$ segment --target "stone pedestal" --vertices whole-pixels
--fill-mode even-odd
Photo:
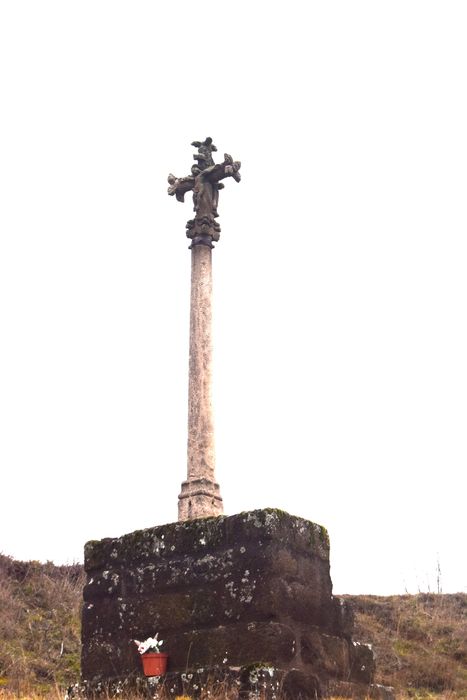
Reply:
[[[141,677],[140,659],[132,639],[144,639],[157,633],[164,641],[163,650],[169,653],[169,674],[172,679],[214,668],[219,673],[249,674],[253,668],[271,668],[285,688],[289,686],[308,688],[311,695],[329,695],[335,688],[368,691],[374,672],[373,656],[369,648],[351,641],[353,618],[347,603],[333,597],[329,568],[329,543],[326,529],[273,508],[226,517],[222,516],[176,523],[135,532],[118,538],[90,542],[85,545],[85,567],[88,578],[84,593],[82,636],[82,678],[91,684]]]

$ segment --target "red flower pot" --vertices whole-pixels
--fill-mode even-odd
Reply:
[[[166,653],[147,652],[141,655],[144,675],[149,677],[156,676],[160,676],[165,674],[167,665],[168,654]]]

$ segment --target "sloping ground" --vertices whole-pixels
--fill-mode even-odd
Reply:
[[[36,688],[75,682],[79,674],[80,634],[80,607],[84,576],[82,565],[56,566],[52,563],[20,562],[0,554],[0,684],[14,690],[20,687]]]
[[[445,693],[450,691],[457,697],[467,697],[467,594],[423,594],[415,595],[382,597],[374,596],[343,596],[353,603],[356,620],[355,639],[372,644],[376,656],[377,672],[376,682],[386,685],[391,685],[412,695],[419,695],[428,692]]]
[[[48,690],[56,684],[63,686],[75,683],[79,678],[80,638],[80,612],[84,573],[81,565],[57,566],[51,563],[19,562],[0,554],[0,687],[13,691],[26,688],[32,691]],[[467,697],[467,594],[420,594],[413,596],[344,596],[353,603],[356,615],[355,640],[371,643],[377,657],[377,682],[395,686],[398,690],[413,696],[441,693],[452,698]]]

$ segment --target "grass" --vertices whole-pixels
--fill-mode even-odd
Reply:
[[[47,695],[24,691],[22,694],[18,694],[0,690],[0,700],[63,700],[66,696],[66,690],[58,688],[50,691],[46,694]],[[417,697],[424,700],[458,700],[458,696],[455,693],[445,692],[438,694],[425,694]],[[210,690],[208,695],[207,692],[202,693],[199,700],[237,700],[237,698],[222,692],[213,694]],[[118,695],[114,700],[141,700],[141,696],[133,695]],[[397,700],[413,700],[414,695],[401,694],[397,694]],[[171,700],[195,700],[189,696],[171,696]],[[348,700],[348,698],[332,697],[327,700]],[[166,700],[166,696],[156,695],[157,700]],[[105,696],[103,700],[112,700],[109,696]],[[254,700],[262,700],[264,699],[260,696]],[[365,700],[373,700],[370,698],[365,698]],[[277,700],[286,700],[278,698]]]
[[[467,594],[427,594],[421,593],[416,595],[382,597],[372,596],[344,596],[352,602],[356,615],[356,627],[354,636],[361,641],[371,643],[376,656],[377,670],[376,682],[392,686],[411,697],[428,696],[434,693],[443,693],[451,697],[467,697]]]
[[[55,692],[55,687],[73,683],[79,677],[80,639],[80,610],[84,575],[81,565],[62,567],[51,563],[43,564],[36,562],[19,562],[0,554],[0,693],[5,697],[5,685],[10,692],[17,693],[26,688],[28,693]]]

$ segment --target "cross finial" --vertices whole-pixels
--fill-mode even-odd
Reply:
[[[211,137],[207,137],[204,141],[195,141],[190,144],[198,149],[198,153],[193,155],[198,164],[192,166],[190,176],[178,178],[171,174],[168,177],[169,186],[168,195],[175,195],[177,200],[183,202],[185,193],[193,190],[193,199],[195,218],[187,222],[187,235],[192,241],[191,247],[198,245],[206,245],[213,248],[213,241],[219,241],[220,231],[220,226],[215,220],[218,216],[217,205],[218,207],[219,190],[224,187],[220,180],[232,176],[238,183],[241,179],[239,171],[241,166],[240,161],[234,161],[230,154],[225,154],[223,163],[215,164],[211,153],[218,151]]]

